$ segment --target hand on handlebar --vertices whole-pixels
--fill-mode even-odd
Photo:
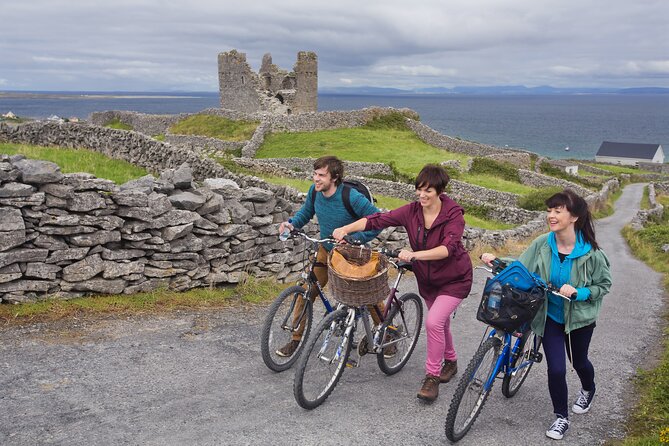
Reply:
[[[279,227],[279,232],[280,234],[287,230],[288,232],[292,232],[294,230],[294,226],[289,222],[282,222]]]
[[[332,237],[338,241],[339,243],[346,242],[345,238],[349,235],[344,231],[342,227],[335,229],[332,234]]]
[[[493,261],[497,258],[494,254],[488,253],[483,253],[480,257],[481,260],[486,264],[491,267],[493,266]]]
[[[565,284],[560,287],[559,293],[564,296],[569,298],[569,299],[573,300],[576,298],[577,294],[577,289],[572,286],[568,284]]]
[[[409,262],[413,262],[415,259],[415,253],[411,251],[405,249],[401,249],[398,254],[398,259],[402,261]]]

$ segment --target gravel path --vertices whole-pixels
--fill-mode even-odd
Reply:
[[[263,306],[202,313],[178,313],[165,317],[72,321],[52,324],[0,329],[0,445],[57,445],[208,445],[357,444],[435,445],[447,443],[443,425],[455,382],[442,385],[439,400],[428,406],[415,398],[422,377],[425,351],[424,332],[412,358],[402,372],[388,378],[378,368],[374,357],[364,357],[359,369],[348,369],[330,398],[318,410],[302,411],[292,396],[293,371],[276,374],[267,369],[260,358],[259,335],[264,310]],[[645,362],[656,341],[663,296],[659,275],[631,256],[618,231],[631,219],[640,201],[643,185],[628,185],[617,204],[615,216],[598,221],[598,238],[612,261],[614,284],[606,300],[590,351],[597,373],[598,395],[590,413],[572,417],[572,426],[562,444],[593,445],[608,437],[622,435],[622,424],[635,370]],[[499,381],[472,430],[459,444],[466,445],[493,444],[535,445],[553,443],[543,433],[553,419],[546,383],[545,363],[536,365],[520,392],[510,401],[502,396]],[[485,274],[478,269],[472,294],[461,306],[453,322],[461,374],[477,346],[484,328],[474,317]],[[578,391],[577,375],[571,370],[567,376],[573,398]],[[415,289],[410,278],[404,291]]]

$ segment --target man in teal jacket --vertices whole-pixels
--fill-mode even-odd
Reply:
[[[334,229],[352,222],[362,217],[375,213],[379,211],[366,197],[352,187],[349,191],[349,204],[356,216],[351,216],[344,202],[343,193],[344,186],[343,181],[344,170],[343,163],[337,158],[333,156],[325,156],[318,159],[314,162],[313,179],[314,183],[309,190],[305,202],[298,212],[288,221],[280,224],[279,233],[296,228],[301,228],[316,216],[319,224],[321,238],[331,237]],[[321,286],[325,287],[328,280],[327,269],[327,262],[328,252],[333,248],[332,244],[318,249],[316,266],[314,272]],[[292,334],[292,340],[276,351],[277,356],[290,357],[297,349],[302,339],[304,323]],[[368,242],[378,235],[379,231],[368,231],[355,235],[357,239],[363,242]],[[380,321],[379,314],[382,314],[383,302],[376,304],[377,310],[370,308],[370,312],[376,324]],[[303,302],[300,298],[296,303],[293,313],[296,324],[303,309]],[[310,297],[313,303],[318,291],[315,286]],[[315,199],[311,199],[315,190]]]

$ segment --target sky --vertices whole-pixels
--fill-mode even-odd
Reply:
[[[37,91],[218,91],[217,54],[235,49],[246,54],[248,63],[257,73],[264,53],[271,53],[276,66],[291,71],[298,51],[314,51],[318,54],[319,88],[372,86],[408,89],[431,87],[524,85],[530,87],[549,85],[555,87],[669,87],[669,0],[336,0],[245,0],[241,1],[93,0],[3,0],[0,9],[0,90]]]

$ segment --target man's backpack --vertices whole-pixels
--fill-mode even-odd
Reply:
[[[356,220],[362,217],[356,214],[350,202],[350,194],[351,188],[355,189],[365,197],[369,202],[373,204],[377,201],[373,196],[369,188],[362,182],[355,180],[343,180],[342,199],[347,212]],[[311,190],[310,199],[313,207],[315,205],[316,193],[315,188]]]

